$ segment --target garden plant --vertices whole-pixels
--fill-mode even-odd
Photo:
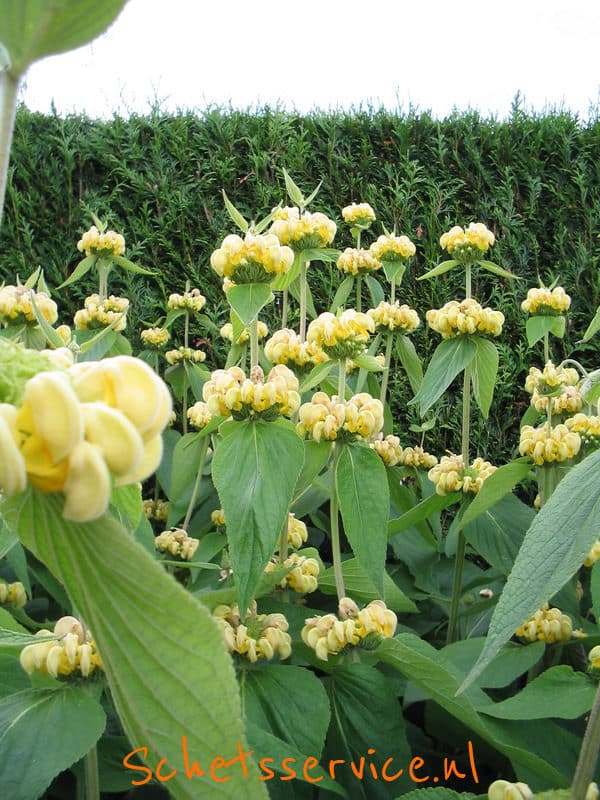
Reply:
[[[370,798],[527,800],[534,795],[597,800],[596,764],[600,741],[600,371],[598,343],[600,311],[589,305],[585,326],[575,334],[586,344],[584,363],[565,350],[573,290],[553,277],[533,287],[494,255],[503,234],[495,220],[457,219],[442,233],[435,256],[422,262],[413,231],[380,223],[380,210],[358,196],[333,211],[319,204],[328,187],[325,173],[306,184],[285,168],[273,180],[278,202],[244,211],[230,188],[220,193],[222,229],[206,254],[196,283],[182,276],[151,308],[136,309],[137,293],[117,294],[116,286],[161,284],[156,262],[128,249],[129,230],[109,225],[110,209],[89,209],[87,229],[72,230],[73,268],[54,284],[42,265],[0,275],[0,796],[16,800],[67,798]],[[86,42],[106,27],[123,2],[63,3],[44,13],[33,4],[1,0],[0,52],[5,62],[0,135],[0,215],[19,79],[32,60]],[[508,458],[495,464],[476,433],[487,425],[501,377],[506,315],[494,302],[507,287],[519,299],[520,329],[529,369],[523,384],[511,387],[521,418]],[[436,450],[439,404],[451,407],[458,435],[451,450]],[[406,410],[417,422],[401,425],[390,398],[392,380],[407,386]],[[407,280],[422,288],[423,303],[406,303]],[[425,328],[433,344],[426,358],[413,340]],[[433,285],[445,298],[438,309],[425,302]],[[205,287],[219,282],[219,305],[212,308]],[[67,317],[61,308],[75,298],[80,307]]]

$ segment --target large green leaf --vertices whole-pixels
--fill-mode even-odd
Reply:
[[[82,46],[103,32],[117,16],[125,5],[125,0],[46,0],[0,0],[0,42],[7,50],[10,58],[12,75],[21,76],[33,62],[51,54],[61,53]]]
[[[446,495],[442,495],[434,494],[428,497],[403,514],[399,518],[390,520],[388,524],[388,535],[392,536],[416,525],[427,518],[431,515],[442,510],[459,501],[462,496],[460,492],[454,492]]]
[[[28,491],[3,503],[1,510],[8,524],[18,533],[23,543],[61,579],[80,614],[92,631],[103,660],[115,705],[133,747],[148,747],[148,761],[153,768],[161,757],[179,771],[168,784],[173,798],[195,800],[202,788],[216,798],[266,798],[265,790],[258,784],[256,767],[249,763],[250,779],[243,777],[241,770],[231,769],[231,781],[217,785],[207,776],[188,780],[182,767],[181,737],[187,736],[188,746],[195,758],[209,764],[214,757],[234,758],[238,741],[245,745],[238,689],[231,660],[223,645],[220,632],[207,610],[177,583],[117,522],[107,516],[83,525],[62,519],[63,497]]]
[[[529,317],[526,324],[526,331],[529,347],[531,347],[548,333],[552,333],[556,337],[561,338],[564,336],[566,320],[564,316],[552,316],[540,315]]]
[[[76,282],[86,275],[95,265],[98,260],[98,256],[91,255],[86,257],[81,261],[80,261],[71,275],[61,284],[56,288],[60,290]]]
[[[332,446],[331,442],[325,441],[318,442],[312,441],[304,441],[304,460],[302,470],[298,478],[294,491],[294,504],[303,495],[327,464],[330,457]]]
[[[507,576],[511,571],[527,530],[535,517],[536,512],[513,495],[508,493],[497,503],[464,527],[466,541],[491,565]]]
[[[500,467],[486,479],[478,493],[470,504],[462,518],[462,526],[467,524],[495,505],[521,481],[525,478],[531,469],[530,460],[524,458],[510,462]]]
[[[346,594],[357,602],[369,602],[376,599],[381,599],[372,582],[356,559],[346,559],[342,565],[342,570]],[[384,588],[383,599],[388,607],[394,611],[408,613],[417,613],[417,608],[413,602],[394,582],[387,572],[384,575]],[[333,566],[319,575],[319,590],[326,594],[336,594],[335,578]]]
[[[255,284],[242,284],[234,286],[227,292],[227,299],[233,309],[245,326],[249,326],[251,322],[255,319],[260,311],[272,298],[271,287],[266,283],[259,283]]]
[[[177,502],[189,496],[195,482],[200,464],[205,455],[208,441],[205,437],[200,438],[197,433],[188,433],[180,438],[175,447],[173,455],[172,470],[169,499],[173,502]]]
[[[550,754],[539,755],[539,743],[529,736],[528,723],[514,723],[490,719],[479,714],[478,708],[490,704],[488,696],[479,688],[471,685],[465,693],[456,695],[463,673],[444,657],[442,653],[413,634],[403,633],[392,639],[385,639],[376,650],[380,660],[398,670],[441,707],[510,759],[518,775],[523,770],[542,788],[549,785],[564,786],[568,785],[570,778],[557,770]],[[561,733],[560,728],[547,721],[546,730],[557,740]],[[571,744],[571,739],[577,739],[566,735],[565,740]]]
[[[421,417],[427,412],[442,395],[459,373],[472,362],[477,352],[477,347],[472,336],[465,335],[443,340],[437,347],[431,360],[419,389],[415,396],[409,403],[419,403]]]
[[[295,486],[304,462],[304,446],[292,426],[285,422],[232,422],[228,435],[219,442],[212,462],[212,474],[226,518],[231,559],[238,593],[238,602],[241,609],[246,609],[268,562],[272,555],[290,507]]]
[[[498,351],[494,343],[487,339],[480,337],[473,337],[477,350],[471,366],[472,371],[471,376],[475,399],[485,419],[487,419],[492,400],[497,376],[499,361]]]
[[[570,470],[531,524],[491,620],[484,651],[465,682],[465,687],[485,668],[501,647],[528,618],[546,601],[559,591],[581,566],[593,543],[597,540],[600,527],[600,485],[598,478],[600,467],[600,451],[596,451]]]
[[[329,311],[335,314],[340,307],[344,307],[354,285],[354,276],[349,275],[341,282],[331,303]]]
[[[539,641],[525,645],[510,642],[503,646],[498,654],[477,680],[477,685],[483,688],[502,688],[507,686],[525,673],[538,662],[545,652],[545,644]],[[485,637],[473,637],[449,644],[442,649],[443,656],[457,666],[463,674],[466,674],[477,660],[485,643]]]
[[[587,341],[595,335],[600,329],[600,306],[599,306],[593,318],[585,332],[582,340],[583,342]]]
[[[478,708],[480,712],[495,717],[514,720],[560,718],[565,719],[575,719],[587,713],[591,709],[598,686],[590,678],[581,672],[575,672],[570,666],[562,665],[547,670],[525,686],[523,690],[511,697],[500,702]]]
[[[396,351],[402,365],[406,372],[413,392],[418,392],[423,380],[423,371],[421,361],[417,353],[413,343],[409,337],[404,335],[399,335],[396,339]]]
[[[418,281],[429,279],[445,273],[456,267],[459,263],[457,260],[451,259],[441,263],[431,270],[424,274],[418,277]]]
[[[0,784],[4,797],[14,800],[31,800],[40,796],[56,775],[66,769],[85,755],[102,735],[106,722],[105,714],[98,701],[82,688],[70,686],[60,690],[38,689],[28,689],[0,699]]]
[[[383,581],[387,544],[387,525],[389,505],[389,490],[385,468],[379,456],[370,448],[359,445],[346,445],[341,447],[335,477],[336,490],[338,495],[345,533],[356,557],[382,598],[383,594]]]
[[[500,267],[495,263],[483,260],[476,262],[476,263],[483,268],[492,273],[505,278],[513,280],[521,280],[521,278],[506,270]]]
[[[427,787],[413,790],[404,794],[395,800],[474,800],[477,796],[475,794],[455,791],[446,787]]]

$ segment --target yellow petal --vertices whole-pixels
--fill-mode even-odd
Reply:
[[[158,468],[162,457],[163,445],[161,436],[157,436],[144,445],[143,454],[141,458],[133,470],[126,474],[119,477],[116,482],[116,486],[123,486],[142,481],[148,477]]]
[[[73,451],[69,459],[69,467],[67,477],[63,489],[66,500],[63,512],[63,518],[79,522],[84,522],[96,519],[102,515],[108,507],[110,495],[110,474],[102,455],[100,448],[83,440]]]
[[[122,378],[114,384],[116,407],[124,413],[146,440],[152,438],[166,426],[171,412],[171,400],[169,392],[163,382],[145,362],[129,356],[117,356],[113,361],[117,363]]]
[[[16,409],[12,406],[7,404],[0,404],[0,452],[2,456],[0,460],[0,492],[10,496],[24,491],[26,484],[26,475],[24,459],[18,448],[13,434],[17,413]]]
[[[24,404],[30,407],[35,432],[44,440],[55,464],[64,459],[83,438],[83,424],[79,408],[79,402],[66,373],[55,371],[39,373],[28,381],[25,389]]]
[[[106,464],[115,475],[123,475],[135,469],[137,464],[142,459],[144,447],[141,437],[132,423],[119,411],[111,408],[102,403],[82,403],[80,407],[84,422],[86,441],[97,446],[101,449]]]

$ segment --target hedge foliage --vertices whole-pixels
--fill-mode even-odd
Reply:
[[[252,112],[208,108],[203,114],[164,115],[158,107],[147,115],[101,121],[77,116],[62,118],[18,109],[4,221],[0,233],[0,279],[13,281],[15,272],[24,278],[41,263],[50,286],[56,286],[67,277],[81,256],[74,246],[95,212],[127,237],[128,257],[156,271],[155,279],[125,276],[121,286],[111,282],[111,291],[122,290],[135,300],[134,324],[155,322],[170,291],[180,291],[188,278],[208,297],[207,311],[217,323],[225,322],[225,307],[218,278],[209,267],[209,254],[233,227],[224,210],[221,189],[249,218],[260,218],[285,197],[283,166],[307,194],[322,178],[323,186],[311,209],[325,211],[340,224],[335,245],[342,248],[353,244],[341,221],[341,208],[352,201],[371,203],[380,223],[414,239],[418,251],[401,290],[402,299],[423,313],[460,294],[460,276],[456,271],[430,282],[417,282],[417,276],[443,259],[437,240],[452,225],[482,220],[497,233],[492,259],[525,280],[508,283],[486,276],[474,281],[474,295],[483,303],[502,309],[506,316],[496,399],[487,426],[478,430],[481,453],[501,462],[512,455],[518,423],[526,404],[526,395],[518,392],[530,364],[542,365],[541,345],[528,353],[520,304],[528,287],[557,278],[574,299],[567,335],[555,356],[570,355],[585,362],[597,343],[577,344],[600,300],[598,259],[600,252],[600,120],[583,124],[569,113],[557,112],[542,116],[524,113],[516,102],[510,121],[486,120],[473,111],[438,121],[427,114],[400,114],[370,109],[347,114],[314,112],[306,117],[270,108]],[[438,423],[428,439],[428,448],[440,451],[458,446],[457,415],[451,398],[438,412]],[[309,276],[318,309],[325,310],[339,281],[335,267],[313,264]],[[405,407],[412,394],[401,370],[390,381],[395,417],[406,424],[418,422],[413,406]],[[68,296],[60,297],[63,318],[72,315],[92,286],[77,284]],[[438,339],[422,326],[414,341],[423,359],[428,359]],[[221,344],[212,336],[216,363]],[[402,436],[407,444],[414,433]]]

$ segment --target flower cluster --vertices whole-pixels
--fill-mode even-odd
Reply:
[[[121,256],[125,251],[125,241],[123,236],[111,230],[101,233],[96,226],[92,226],[82,237],[77,244],[77,249],[81,252],[85,252],[86,256],[98,256],[102,257]]]
[[[114,324],[114,330],[118,332],[124,330],[127,322],[126,315],[129,308],[129,299],[120,297],[111,296],[101,301],[99,294],[93,294],[85,299],[84,308],[77,311],[74,317],[74,325],[77,330],[94,329],[106,327]]]
[[[377,452],[386,466],[391,467],[397,465],[400,461],[402,450],[399,437],[392,435],[388,435],[384,438],[383,433],[379,433],[374,441],[370,442],[370,447]]]
[[[374,254],[371,250],[352,248],[346,248],[339,257],[336,263],[339,270],[349,275],[356,276],[371,273],[381,268],[381,262]]]
[[[511,783],[505,780],[496,780],[488,787],[488,800],[529,800],[533,797],[533,793],[528,785],[522,782]]]
[[[165,354],[165,359],[169,365],[174,365],[182,361],[188,361],[194,363],[203,363],[206,359],[206,354],[203,350],[198,350],[188,347],[179,346],[179,348],[167,351]]]
[[[299,383],[292,371],[283,365],[276,365],[269,373],[265,381],[261,367],[255,367],[249,379],[240,367],[232,367],[226,370],[220,369],[213,372],[210,379],[203,387],[203,398],[212,414],[224,416],[232,416],[236,419],[259,416],[265,419],[274,419],[280,414],[287,416],[293,415],[300,407]]]
[[[32,296],[38,310],[47,322],[52,325],[57,321],[58,317],[57,305],[45,292],[34,292],[21,285],[7,285],[0,288],[0,321],[5,327],[9,325],[38,324],[36,318],[32,301]]]
[[[223,605],[217,606],[213,611],[213,616],[220,626],[226,646],[230,653],[240,655],[254,663],[261,659],[269,660],[277,656],[282,660],[288,658],[291,653],[291,636],[287,633],[289,626],[284,614],[276,613],[266,615],[257,613],[256,603],[253,601],[246,618],[242,621],[237,604],[231,606]]]
[[[545,287],[537,288],[533,288],[528,291],[527,298],[522,302],[521,306],[522,310],[533,316],[557,316],[562,314],[568,310],[572,300],[562,287],[557,287],[551,290]]]
[[[583,566],[587,567],[591,567],[594,563],[600,559],[600,539],[598,539],[592,546],[585,559],[584,558]]]
[[[74,616],[65,616],[57,621],[52,632],[44,629],[38,631],[35,635],[39,637],[59,636],[59,639],[48,640],[26,646],[21,652],[20,657],[21,666],[30,675],[36,670],[43,674],[48,674],[55,678],[71,676],[78,677],[88,677],[98,670],[103,670],[102,661],[91,635]]]
[[[525,390],[532,395],[530,404],[540,413],[547,413],[549,402],[552,416],[563,413],[574,414],[583,408],[583,399],[578,389],[579,377],[577,370],[572,368],[556,367],[549,360],[542,371],[534,367],[530,368],[525,384]]]
[[[339,617],[332,613],[307,619],[301,633],[302,639],[306,645],[313,649],[319,659],[327,661],[329,655],[337,655],[349,646],[363,646],[368,647],[379,642],[383,638],[393,637],[397,624],[397,616],[380,600],[373,600],[361,611],[351,598],[341,598],[339,605]]]
[[[519,451],[521,455],[530,457],[537,466],[545,463],[562,462],[574,457],[579,452],[581,445],[581,439],[578,433],[572,431],[564,424],[554,425],[550,430],[546,423],[537,428],[527,425],[521,429]]]
[[[353,373],[358,369],[360,369],[360,365],[356,361],[352,359],[346,359],[346,374],[349,375]],[[373,357],[379,366],[383,369],[385,368],[385,353],[381,353]]]
[[[585,636],[581,630],[573,630],[571,618],[556,608],[550,608],[547,602],[533,614],[515,633],[517,637],[527,642],[542,641],[549,644],[562,641],[566,641],[573,637],[578,638]]]
[[[394,331],[398,331],[402,333],[409,333],[415,330],[420,324],[420,320],[417,312],[405,304],[401,305],[398,300],[393,304],[382,300],[376,308],[367,310],[367,314],[374,322],[376,331],[385,332]]]
[[[442,495],[459,491],[466,493],[477,494],[486,478],[490,476],[497,468],[480,457],[474,459],[471,465],[465,469],[462,455],[443,456],[438,463],[429,470],[428,477],[435,485],[437,494]]]
[[[343,402],[336,396],[330,397],[324,392],[320,391],[314,394],[310,402],[302,405],[299,411],[299,422],[296,429],[301,437],[308,436],[318,442],[322,440],[332,441],[337,439],[348,441],[361,437],[367,439],[376,435],[383,428],[383,406],[380,400],[373,398],[369,393],[360,393]]]
[[[334,239],[337,229],[336,224],[324,214],[320,212],[311,213],[307,211],[300,212],[299,207],[286,207],[275,210],[272,224],[270,228],[270,233],[276,235],[282,245],[289,245],[294,251],[298,252],[304,249],[327,247]]]
[[[433,309],[426,312],[426,321],[432,329],[441,334],[445,340],[463,334],[482,334],[494,336],[500,335],[505,318],[502,312],[483,307],[472,297],[459,302],[454,300],[447,303],[439,310]]]
[[[169,296],[167,306],[169,310],[183,310],[187,312],[200,312],[205,305],[206,299],[197,288],[195,288],[180,294],[174,293]]]
[[[199,401],[188,409],[187,414],[188,419],[192,426],[200,430],[201,430],[207,426],[211,420],[213,416],[205,402]]]
[[[191,561],[199,545],[199,540],[189,536],[185,530],[178,528],[173,528],[163,532],[154,539],[155,547],[160,553],[167,553],[175,557],[184,561]]]
[[[141,332],[141,339],[144,345],[149,348],[159,350],[166,346],[166,345],[170,339],[170,333],[166,328],[156,327],[151,327],[153,328],[146,329]]]
[[[231,278],[238,284],[243,283],[259,283],[270,282],[276,277],[287,272],[292,265],[294,258],[294,252],[290,247],[280,244],[279,239],[273,234],[257,234],[247,233],[244,239],[236,234],[228,235],[223,241],[221,247],[213,252],[210,259],[211,266],[219,276]]]
[[[19,581],[8,584],[0,579],[0,605],[10,605],[16,608],[21,608],[26,604],[27,600],[26,592],[23,584]]]
[[[416,248],[413,242],[405,235],[398,236],[392,235],[381,235],[370,247],[371,252],[381,261],[390,262],[404,261],[413,256],[416,252]]]
[[[0,446],[3,456],[0,466],[0,488],[7,496],[24,491],[27,481],[41,492],[50,493],[62,492],[65,497],[63,517],[81,522],[95,519],[103,514],[108,506],[113,475],[118,486],[142,481],[157,468],[162,455],[161,433],[171,414],[171,397],[164,383],[145,363],[129,356],[119,356],[99,362],[85,362],[71,366],[68,370],[40,372],[25,382],[20,405],[0,404]],[[25,359],[30,351],[23,351]]]
[[[600,447],[600,416],[593,416],[582,413],[578,413],[564,421],[565,425],[573,432],[577,433],[580,437],[582,445],[590,449],[596,449]]]
[[[299,552],[292,554],[286,558],[281,566],[290,570],[278,584],[279,587],[283,589],[289,588],[298,593],[303,594],[314,592],[318,587],[318,577],[320,570],[319,562],[313,558],[304,556]],[[280,566],[279,561],[276,557],[267,564],[265,572],[270,573],[274,571]]]
[[[233,343],[233,325],[230,323],[225,323],[220,330],[220,335],[225,339],[232,343]],[[267,325],[262,321],[258,319],[257,326],[258,339],[261,340],[267,336],[269,332]],[[239,345],[243,344],[249,341],[250,335],[250,331],[248,328],[244,328],[235,343]]]
[[[347,309],[338,316],[329,312],[322,313],[308,325],[307,340],[321,347],[327,355],[334,359],[353,358],[363,352],[370,336],[375,331],[375,323],[367,314],[351,309]]]
[[[142,505],[142,510],[145,517],[149,520],[155,520],[163,522],[166,522],[169,513],[170,505],[168,501],[148,499],[144,499]]]
[[[443,234],[440,240],[440,246],[450,254],[453,258],[462,263],[471,263],[478,260],[494,244],[495,238],[493,233],[482,223],[470,223],[466,229],[456,225],[449,231]]]
[[[226,529],[226,520],[225,515],[223,509],[219,508],[211,512],[211,520],[214,526],[219,529]]]
[[[266,343],[264,349],[266,357],[274,364],[281,364],[288,365],[295,370],[305,371],[329,359],[321,347],[314,342],[303,342],[294,330],[286,328],[276,331]]]
[[[342,215],[345,222],[355,227],[362,229],[367,229],[375,221],[376,217],[374,210],[368,203],[354,203],[342,209]]]
[[[288,517],[287,536],[288,545],[297,551],[307,540],[308,538],[307,528],[305,523],[297,519],[293,513],[289,513]]]
[[[438,464],[438,460],[436,456],[428,453],[420,446],[412,447],[403,448],[400,456],[399,463],[403,466],[409,467],[429,469]]]

